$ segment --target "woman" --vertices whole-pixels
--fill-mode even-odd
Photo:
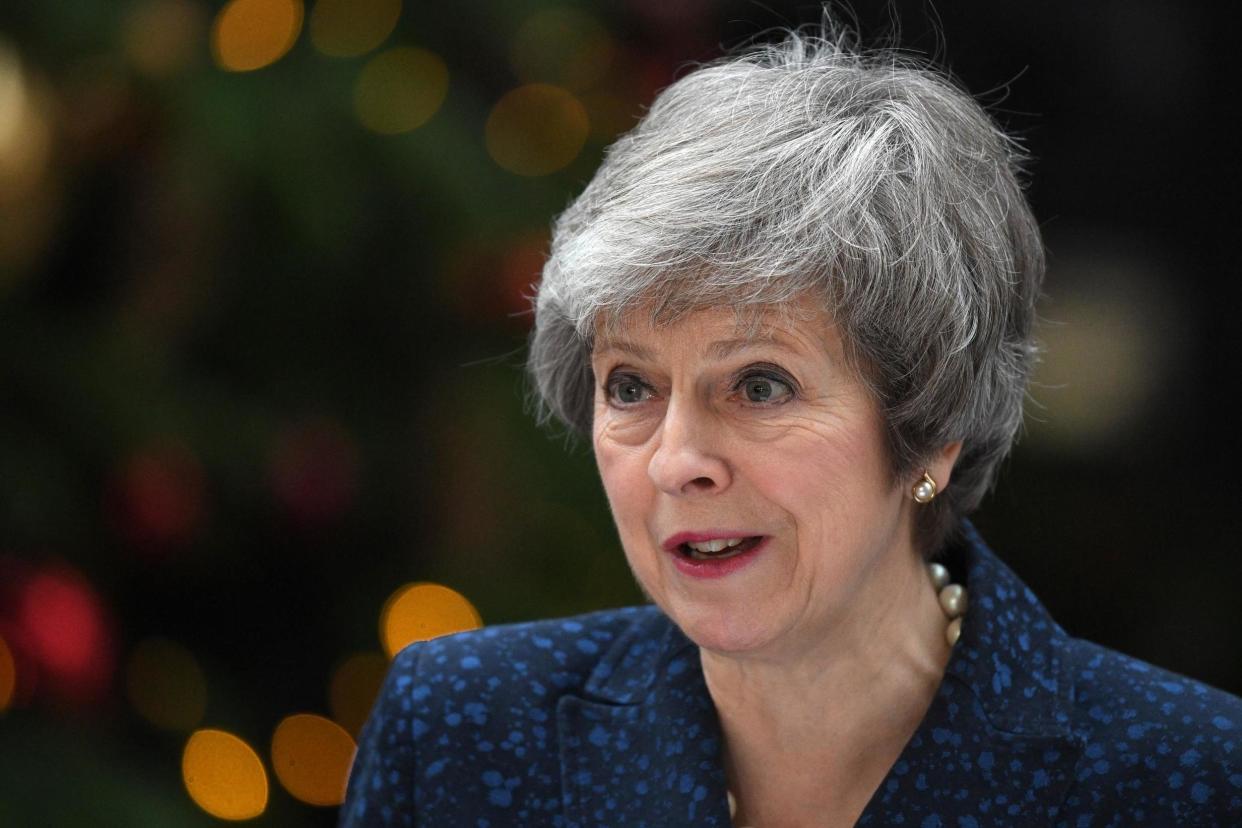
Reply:
[[[1021,154],[972,99],[935,72],[887,54],[857,54],[832,39],[793,34],[785,41],[692,72],[661,94],[641,124],[615,144],[582,196],[560,217],[538,295],[529,366],[547,412],[589,436],[628,562],[653,605],[469,633],[413,645],[397,658],[360,744],[343,825],[958,826],[1242,824],[1242,701],[1065,634],[964,518],[976,508],[1015,438],[1034,352],[1030,325],[1044,267],[1039,234],[1015,175]]]

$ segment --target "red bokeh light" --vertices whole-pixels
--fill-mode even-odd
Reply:
[[[113,519],[123,537],[142,552],[149,554],[165,553],[171,548],[184,545],[193,539],[202,521],[204,509],[204,476],[200,463],[188,447],[178,442],[161,442],[147,446],[127,459],[115,477],[110,488],[109,497]]]
[[[533,321],[530,298],[534,293],[546,260],[547,239],[541,235],[517,239],[505,252],[501,265],[497,299],[497,310],[506,317],[524,321],[524,327],[528,327]]]
[[[462,252],[446,269],[452,302],[464,318],[487,324],[496,324],[523,331],[528,330],[533,320],[530,298],[535,292],[546,258],[548,239],[545,233],[534,233],[513,238],[501,246]]]
[[[34,689],[56,701],[83,704],[95,703],[108,691],[115,667],[115,645],[109,613],[93,586],[81,573],[65,564],[54,564],[38,568],[19,567],[13,570],[17,576],[6,591],[6,601],[11,600],[12,617],[5,625],[7,638],[19,663],[18,676],[26,674],[25,691]]]
[[[269,475],[276,498],[286,513],[297,523],[307,527],[316,527],[335,522],[341,518],[353,502],[357,483],[358,454],[353,438],[338,422],[325,418],[317,418],[288,428],[278,438],[270,458]]]

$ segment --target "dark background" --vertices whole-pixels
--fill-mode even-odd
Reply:
[[[0,825],[190,825],[214,823],[186,797],[178,763],[189,732],[155,727],[136,712],[125,689],[136,647],[154,637],[184,646],[205,678],[206,708],[197,725],[231,729],[264,753],[277,721],[296,710],[326,713],[329,675],[347,654],[378,650],[376,619],[387,596],[409,580],[442,582],[469,596],[489,625],[637,602],[588,451],[535,428],[523,408],[524,294],[536,280],[551,218],[584,186],[608,142],[687,66],[770,29],[818,20],[816,2],[406,2],[395,31],[372,53],[346,59],[321,55],[303,30],[289,54],[257,72],[225,72],[211,60],[210,27],[222,4],[203,0],[21,0],[0,4],[0,633],[17,660],[17,694],[0,716]],[[1069,631],[1237,693],[1242,692],[1242,580],[1238,419],[1238,181],[1234,23],[1199,3],[960,0],[945,4],[856,2],[853,13],[867,40],[893,34],[905,48],[936,55],[1033,153],[1031,197],[1051,258],[1041,336],[1048,350],[1030,401],[1027,432],[976,523]],[[584,103],[592,131],[573,161],[547,176],[513,175],[490,158],[483,136],[488,113],[504,93],[530,80],[564,84]],[[382,136],[359,124],[351,91],[371,57],[400,44],[433,51],[449,68],[448,96],[433,118],[412,132]],[[275,783],[263,825],[331,825],[336,811],[300,804]],[[517,52],[531,19],[550,10],[568,21],[534,64]],[[599,71],[567,70],[571,58]]]

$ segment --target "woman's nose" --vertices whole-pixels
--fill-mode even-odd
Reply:
[[[659,489],[671,495],[682,496],[720,492],[731,484],[731,472],[717,444],[719,436],[709,414],[692,404],[673,400],[667,408],[657,436],[657,445],[649,463],[649,476]]]

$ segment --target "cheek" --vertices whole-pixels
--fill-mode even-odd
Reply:
[[[817,419],[802,419],[785,423],[780,441],[772,441],[755,455],[751,466],[752,476],[773,501],[782,504],[804,524],[804,528],[825,530],[854,522],[854,516],[868,512],[876,501],[887,497],[889,488],[885,451],[873,429]]]
[[[640,446],[647,443],[659,422],[659,409],[655,406],[629,411],[619,411],[597,402],[594,417],[594,439],[597,447],[602,445],[619,448]]]
[[[614,524],[626,559],[643,592],[650,598],[660,592],[657,558],[646,539],[646,520],[651,508],[645,464],[635,450],[605,439],[597,431],[594,448],[597,465],[613,517]]]
[[[643,485],[646,480],[645,466],[638,452],[632,448],[609,439],[607,435],[597,430],[594,441],[594,453],[597,468],[616,523],[624,531],[635,519],[640,518],[641,505],[645,502]]]

